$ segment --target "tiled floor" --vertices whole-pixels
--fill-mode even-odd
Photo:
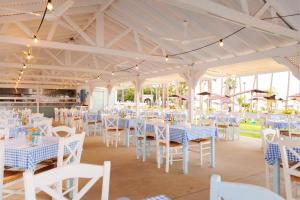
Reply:
[[[135,153],[135,148],[128,148],[121,146],[117,149],[113,147],[108,148],[103,145],[99,136],[86,137],[83,155],[82,162],[98,164],[102,164],[106,160],[110,160],[112,164],[110,191],[110,199],[114,200],[122,197],[126,197],[132,200],[138,200],[143,198],[160,194],[165,194],[173,199],[184,200],[190,200],[209,199],[209,186],[211,174],[220,174],[223,180],[255,184],[258,185],[264,185],[265,181],[264,176],[265,167],[264,162],[263,153],[260,147],[260,140],[242,138],[238,141],[218,141],[216,145],[216,169],[211,169],[207,164],[201,167],[195,153],[190,153],[190,173],[184,176],[181,169],[182,163],[178,162],[171,166],[170,173],[166,174],[163,169],[158,169],[155,162],[155,153],[151,152],[151,156],[144,164],[141,160],[136,160]],[[101,183],[97,183],[87,195],[84,199],[89,200],[100,199]]]

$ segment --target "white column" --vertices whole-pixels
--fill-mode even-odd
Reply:
[[[39,86],[37,89],[36,103],[37,111],[35,112],[39,113],[39,112],[40,108],[39,110],[40,106],[40,101],[41,89]]]
[[[137,118],[139,115],[140,106],[139,103],[140,105],[141,90],[143,86],[144,80],[139,78],[138,76],[134,82],[135,88],[135,98],[136,114]]]
[[[112,96],[112,92],[113,86],[111,84],[108,84],[107,87],[107,107],[110,108],[112,107],[112,97],[111,94]]]
[[[198,71],[194,70],[188,70],[187,72],[180,74],[186,81],[188,85],[188,122],[193,122],[194,117],[195,113],[195,89],[198,81],[201,76],[205,74],[206,70],[207,69],[203,69]]]

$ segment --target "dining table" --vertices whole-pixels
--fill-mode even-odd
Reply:
[[[188,170],[189,156],[188,152],[189,146],[189,141],[204,138],[210,138],[211,144],[211,152],[210,163],[212,168],[214,168],[216,164],[215,159],[215,140],[218,135],[216,127],[205,126],[183,125],[177,124],[179,125],[170,125],[170,141],[174,141],[183,145],[183,170],[184,174],[188,174]],[[129,142],[129,136],[130,128],[135,126],[137,119],[125,118],[120,118],[118,122],[119,127],[125,129],[125,142],[128,146]],[[146,121],[146,132],[155,135],[154,127],[156,122],[151,121]]]
[[[47,136],[42,136],[38,144],[34,144],[25,137],[20,137],[9,139],[4,142],[5,149],[5,153],[4,166],[16,168],[21,170],[34,172],[36,170],[37,164],[45,160],[52,158],[57,157],[58,151],[59,138]]]
[[[268,144],[267,149],[265,155],[265,160],[267,164],[273,166],[273,191],[277,193],[278,194],[280,194],[280,168],[281,154],[279,144],[276,142]],[[292,154],[290,153],[288,153],[288,160],[293,162],[299,162],[299,159]],[[294,151],[300,154],[300,148],[295,148]]]

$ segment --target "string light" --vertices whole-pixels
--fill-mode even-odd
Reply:
[[[32,56],[29,52],[26,57],[27,60],[31,60],[32,58]]]
[[[19,72],[22,74],[25,72],[22,70]]]
[[[225,46],[224,45],[223,39],[220,39],[219,42],[219,46],[221,47]]]
[[[27,65],[24,63],[22,68],[25,69],[27,68]]]
[[[100,77],[100,76],[98,76],[97,78],[99,81]]]
[[[111,74],[113,77],[114,73],[114,72],[112,72]]]
[[[138,70],[139,68],[139,67],[136,63],[135,69]]]
[[[169,58],[169,56],[167,54],[165,58],[166,62],[168,62]]]
[[[51,0],[48,0],[47,5],[47,9],[50,11],[54,10],[53,9],[53,5]]]

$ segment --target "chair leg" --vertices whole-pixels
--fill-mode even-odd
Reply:
[[[160,164],[161,158],[159,157],[161,157],[160,153],[161,153],[160,147],[161,146],[157,145],[156,149],[157,153],[156,151],[157,156],[156,154],[157,160],[157,167],[160,168]]]
[[[203,164],[203,148],[202,143],[198,144],[200,145],[200,152],[199,150],[200,158],[200,166],[204,165]]]
[[[170,158],[170,149],[167,149],[166,147],[166,169],[165,170],[167,174],[169,172]]]

